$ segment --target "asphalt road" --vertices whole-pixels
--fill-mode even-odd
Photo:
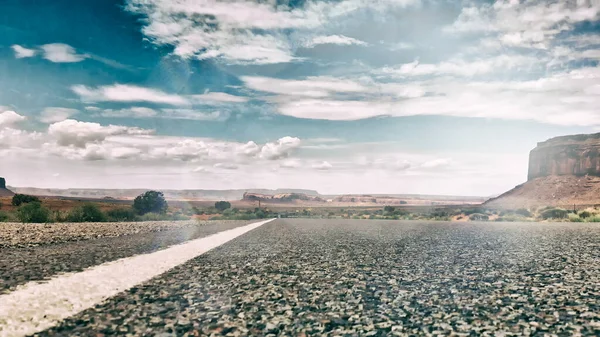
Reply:
[[[131,336],[276,335],[422,336],[600,336],[600,225],[573,223],[467,223],[281,219],[266,224],[167,272],[63,321],[60,325],[37,334],[41,336],[94,336],[127,335]]]
[[[0,294],[7,293],[14,290],[16,286],[32,281],[43,281],[61,273],[82,271],[83,269],[103,263],[139,254],[150,253],[189,240],[203,237],[250,223],[252,221],[215,221],[211,223],[200,223],[196,225],[183,226],[175,230],[168,230],[115,237],[61,242],[40,245],[36,239],[36,246],[30,247],[23,245],[12,247],[8,246],[0,248]],[[130,223],[120,223],[119,226],[126,226]],[[31,231],[36,231],[35,227],[27,229]]]

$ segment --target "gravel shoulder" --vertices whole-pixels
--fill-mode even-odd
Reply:
[[[59,326],[38,334],[42,336],[136,335],[153,336],[245,335],[260,336],[266,335],[405,336],[423,335],[482,336],[502,335],[507,336],[600,336],[600,228],[597,224],[505,223],[465,223],[378,221],[348,221],[287,219],[274,221],[104,302],[65,321]]]
[[[0,222],[0,248],[13,247],[31,247],[68,242],[120,236],[147,233],[158,232],[196,226],[211,223],[211,221],[202,221],[191,220],[187,221],[159,221],[137,222],[111,222],[89,223],[61,223],[39,224],[7,223]]]
[[[38,235],[35,231],[40,229],[39,225],[28,226],[26,230],[31,231],[20,238],[20,242],[24,242],[27,238],[34,237],[33,242],[41,242],[42,238],[50,238],[51,243],[45,242],[34,246],[22,244],[0,248],[0,293],[5,293],[13,290],[16,286],[32,281],[41,281],[60,273],[80,271],[88,267],[130,256],[156,251],[189,240],[207,236],[226,230],[245,225],[253,221],[210,221],[196,222],[156,223],[102,223],[101,228],[95,229],[89,225],[77,226],[81,224],[53,224],[48,226],[58,226],[47,231],[43,231]],[[54,235],[58,235],[57,228],[62,228],[66,230],[65,236],[72,235],[64,240],[53,240]],[[96,238],[90,233],[105,233],[96,234]],[[112,224],[116,228],[110,228]]]

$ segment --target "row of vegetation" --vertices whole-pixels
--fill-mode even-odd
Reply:
[[[434,209],[430,211],[409,211],[408,209],[398,208],[391,206],[386,206],[382,209],[374,210],[352,210],[354,209],[342,210],[342,214],[337,214],[333,212],[328,215],[330,217],[337,217],[357,219],[378,219],[401,220],[428,220],[451,221],[487,221],[510,222],[551,221],[592,222],[600,222],[600,209],[594,208],[590,208],[582,210],[569,210],[553,207],[545,207],[533,209],[520,208],[520,209],[507,210],[487,209],[479,207],[465,208],[466,209],[442,208]]]
[[[42,200],[37,197],[23,194],[15,194],[11,201],[11,205],[19,207],[13,212],[5,212],[0,210],[0,221],[19,221],[25,223],[73,222],[99,222],[112,221],[116,222],[129,221],[183,220],[190,218],[179,214],[171,214],[167,213],[168,205],[162,193],[163,192],[149,191],[137,197],[136,197],[131,207],[114,208],[105,212],[100,209],[97,204],[91,203],[85,203],[67,211],[51,210],[43,204]]]
[[[194,207],[184,210],[170,210],[167,202],[162,192],[154,191],[147,191],[134,199],[132,206],[114,208],[104,211],[97,204],[89,202],[75,207],[68,211],[52,210],[45,205],[38,197],[24,194],[14,194],[10,204],[17,207],[16,211],[8,212],[0,210],[0,222],[17,221],[24,223],[80,222],[108,222],[151,221],[182,220],[189,220],[195,215],[207,215],[212,219],[226,219],[245,220],[260,219],[276,215],[266,209],[242,210],[231,208],[231,204],[226,201],[217,201],[213,207],[204,210]]]
[[[363,219],[416,220],[465,221],[545,221],[600,222],[600,210],[593,208],[578,211],[552,207],[547,207],[532,209],[497,210],[478,207],[458,208],[449,207],[432,209],[388,206],[376,209],[341,208],[329,209],[320,208],[314,209],[279,210],[276,212],[266,208],[242,209],[232,208],[231,202],[223,201],[216,202],[213,207],[202,209],[195,207],[188,207],[184,209],[170,209],[162,192],[148,191],[135,198],[131,206],[120,207],[103,210],[96,203],[87,203],[81,204],[67,211],[51,210],[38,197],[21,194],[14,195],[10,203],[17,209],[10,212],[0,211],[0,221],[17,221],[25,223],[70,222],[106,222],[180,220],[188,220],[198,215],[205,219],[238,220],[248,220],[279,217],[283,218],[296,217]]]

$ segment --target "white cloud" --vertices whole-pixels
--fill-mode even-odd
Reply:
[[[555,0],[538,2],[534,1],[519,2],[507,0],[501,1],[491,4],[483,3],[478,6],[465,7],[457,19],[452,25],[445,28],[446,32],[455,33],[484,32],[497,34],[497,38],[506,45],[544,49],[549,47],[551,42],[562,32],[573,29],[574,25],[581,22],[598,19],[600,11],[600,3],[593,1],[569,1]]]
[[[13,125],[26,119],[24,116],[20,115],[13,111],[8,110],[10,111],[5,111],[1,113],[0,114],[0,128],[13,126]]]
[[[452,161],[451,159],[447,158],[439,158],[422,163],[420,167],[428,169],[433,169],[446,167],[450,165]]]
[[[82,85],[76,85],[71,87],[74,93],[80,96],[82,100],[92,102],[110,101],[115,102],[146,102],[167,104],[174,105],[188,105],[189,101],[185,98],[178,95],[166,93],[157,89],[121,84],[113,84],[115,85],[103,86],[96,88],[92,88]]]
[[[367,91],[370,89],[355,81],[324,76],[318,77],[308,77],[302,80],[278,79],[279,78],[245,76],[240,78],[248,88],[269,93],[285,95],[313,97],[325,97],[335,93],[355,93]]]
[[[54,43],[52,44],[45,44],[40,47],[44,53],[44,58],[52,62],[59,63],[71,63],[83,61],[89,55],[84,55],[78,54],[74,48],[69,45],[60,43]]]
[[[318,170],[329,170],[334,167],[327,161],[321,161],[323,162],[316,163],[312,165],[312,168]]]
[[[124,117],[141,118],[149,118],[156,117],[158,113],[156,110],[150,108],[144,107],[130,107],[132,108],[127,108],[116,110],[110,109],[106,109],[101,112],[100,116],[107,117],[126,118]],[[93,107],[95,109],[91,109],[90,110],[88,106],[87,110],[96,111],[101,110],[101,109]]]
[[[417,95],[412,98],[393,101],[374,97],[363,100],[307,99],[289,100],[278,105],[278,113],[299,118],[339,120],[353,120],[385,115],[398,116],[433,115],[521,120],[533,120],[544,123],[563,125],[600,125],[600,113],[596,108],[600,103],[600,67],[590,67],[552,75],[535,80],[523,81],[459,81],[442,78],[435,78],[421,82],[422,89],[427,95]]]
[[[189,109],[181,108],[173,109],[169,108],[159,109],[155,109],[144,107],[132,107],[115,110],[111,109],[104,109],[96,116],[116,118],[133,118],[174,119],[197,120],[212,121],[229,119],[230,113],[225,110],[207,111],[199,109]]]
[[[157,117],[172,119],[202,120],[207,121],[226,120],[230,116],[229,112],[225,110],[221,111],[209,111],[194,109],[162,109],[162,114]]]
[[[208,0],[200,2],[191,0],[182,0],[175,2],[168,0],[130,0],[127,9],[132,12],[145,16],[147,20],[142,32],[155,44],[175,46],[173,53],[184,58],[196,57],[201,59],[210,58],[222,58],[232,63],[250,63],[259,64],[280,63],[294,61],[293,44],[288,35],[281,32],[285,29],[293,29],[303,32],[313,30],[342,17],[363,9],[382,11],[388,8],[400,8],[418,3],[418,0],[385,0],[376,2],[364,0],[349,0],[338,2],[307,2],[303,7],[295,8],[275,2],[262,2],[235,0],[225,2],[214,0]]]
[[[15,54],[16,59],[17,58],[26,58],[35,56],[37,50],[33,49],[29,49],[16,44],[11,46]]]
[[[210,103],[217,102],[240,103],[247,102],[248,98],[244,97],[233,95],[221,92],[209,92],[199,95],[193,95],[192,97],[196,103],[201,103],[208,102]]]
[[[69,119],[49,125],[48,135],[55,139],[58,145],[63,146],[72,146],[80,148],[84,148],[91,143],[102,143],[108,136],[115,135],[142,135],[151,133],[153,131],[144,129],[113,125],[103,126],[97,123],[82,122]]]
[[[342,35],[329,35],[325,36],[317,36],[313,38],[305,43],[305,47],[309,48],[313,48],[317,45],[329,44],[340,45],[357,45],[366,46],[367,44],[366,42],[349,37]]]
[[[220,168],[228,170],[236,170],[240,167],[238,165],[230,163],[218,163],[213,166],[216,168]]]
[[[0,150],[15,148],[25,148],[38,145],[42,138],[42,134],[37,132],[31,132],[19,129],[16,125],[20,122],[24,121],[27,118],[12,111],[5,111],[0,113]]]
[[[260,148],[255,142],[251,141],[250,141],[238,147],[238,153],[239,153],[245,156],[253,157],[259,154],[261,150],[261,146]]]
[[[280,164],[279,167],[289,169],[298,168],[302,166],[301,162],[297,159],[287,159]]]
[[[78,113],[78,110],[74,109],[59,107],[47,107],[42,111],[40,115],[39,120],[44,123],[53,123],[62,121]]]
[[[301,142],[299,138],[286,136],[287,137],[280,138],[277,142],[271,143],[266,143],[261,149],[260,153],[260,157],[266,159],[270,160],[274,160],[288,157],[292,151],[296,149],[300,146]]]
[[[510,69],[515,70],[529,70],[538,65],[541,61],[537,58],[519,55],[510,55],[504,54],[493,57],[471,60],[458,59],[441,62],[437,64],[427,64],[421,63],[417,60],[410,63],[403,64],[398,67],[386,67],[379,70],[379,73],[400,77],[440,75],[449,75],[466,77],[470,77],[497,72],[505,72]]]

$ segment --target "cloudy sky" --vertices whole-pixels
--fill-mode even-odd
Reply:
[[[600,125],[600,29],[598,0],[554,1],[352,0],[307,1],[299,0],[56,0],[43,2],[4,0],[0,5],[0,173],[12,186],[135,188],[311,188],[323,193],[415,193],[489,196],[502,192],[526,180],[528,151],[538,142],[557,135],[596,132]]]

